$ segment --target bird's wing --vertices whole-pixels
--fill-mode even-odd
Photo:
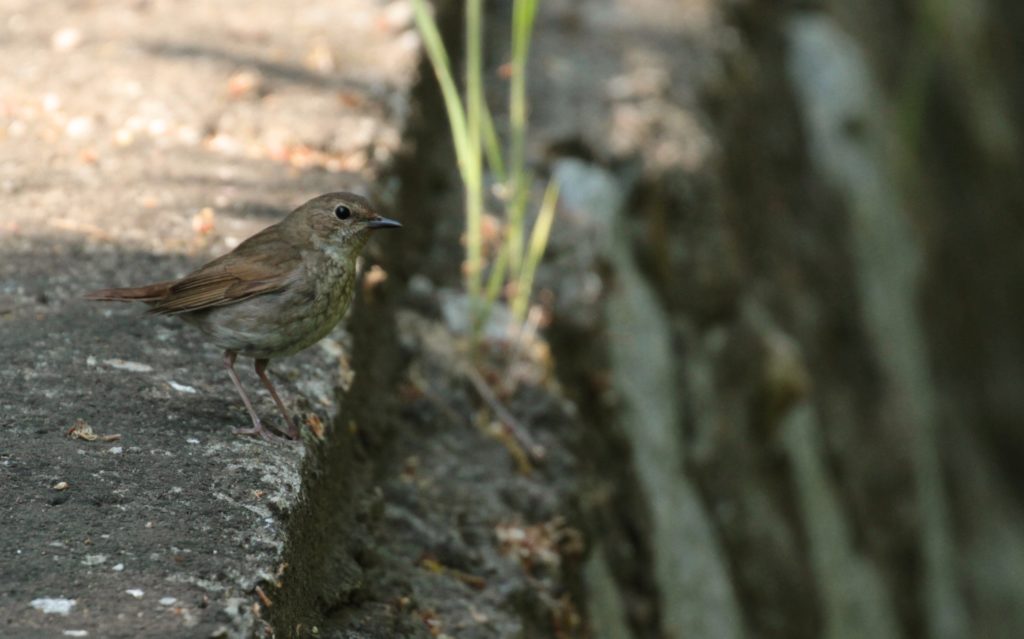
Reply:
[[[281,239],[278,234],[269,232],[271,227],[246,240],[233,251],[211,262],[173,284],[166,295],[152,304],[150,312],[161,314],[176,314],[232,304],[256,296],[280,291],[300,275],[302,262],[299,250]]]

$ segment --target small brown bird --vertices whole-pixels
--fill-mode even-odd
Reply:
[[[223,348],[226,368],[251,417],[253,428],[234,430],[238,434],[273,439],[273,435],[263,426],[233,367],[238,354],[254,358],[256,374],[271,395],[288,425],[287,437],[297,439],[300,432],[265,372],[270,359],[291,355],[314,344],[332,330],[345,313],[353,297],[356,274],[356,260],[374,229],[401,227],[399,222],[379,216],[367,200],[350,192],[324,194],[303,204],[280,222],[247,239],[229,253],[214,260],[182,278],[141,287],[106,289],[86,294],[87,299],[106,301],[140,301],[149,305],[151,313],[175,315],[204,332],[214,344]]]

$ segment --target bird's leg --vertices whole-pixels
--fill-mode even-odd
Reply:
[[[293,440],[297,440],[300,435],[300,430],[277,393],[275,388],[266,373],[266,369],[269,363],[269,359],[255,359],[254,364],[255,371],[266,389],[269,391],[279,410],[288,426],[287,437]]]
[[[253,423],[253,427],[249,429],[235,429],[234,433],[240,435],[257,436],[267,441],[271,441],[275,438],[273,434],[264,427],[255,410],[249,398],[241,384],[240,380],[234,368],[234,363],[237,356],[236,352],[227,349],[224,354],[224,361],[229,375],[234,385],[241,397],[249,413]]]

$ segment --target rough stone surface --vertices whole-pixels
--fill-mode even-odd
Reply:
[[[1020,82],[1019,1],[963,1],[922,13],[912,0],[809,3],[700,0],[552,0],[541,3],[530,74],[532,168],[567,182],[537,296],[547,337],[520,348],[491,331],[470,376],[458,284],[462,203],[444,115],[429,69],[410,90],[417,61],[408,5],[350,1],[284,7],[269,3],[86,3],[59,12],[45,3],[7,2],[3,46],[13,69],[0,78],[0,186],[6,197],[0,220],[0,517],[0,635],[34,637],[69,629],[101,636],[248,634],[375,639],[398,637],[665,639],[698,635],[780,638],[1021,636],[1024,530],[1020,493],[1022,365],[1020,215]],[[328,425],[323,444],[288,448],[235,439],[228,431],[246,419],[214,354],[186,327],[124,307],[85,305],[77,296],[90,288],[173,276],[225,249],[311,193],[380,185],[406,226],[366,256],[376,275],[361,287],[346,328],[315,349],[274,366],[297,410]],[[497,71],[507,59],[508,2],[488,2],[487,66]],[[548,450],[544,462],[529,464],[497,423],[499,402]],[[442,29],[458,62],[459,2],[442,2]],[[121,440],[84,442],[63,436],[78,419]],[[499,70],[487,80],[494,106],[503,103],[508,84]]]
[[[672,553],[704,562],[720,548],[739,610],[741,634],[760,637],[1013,636],[1020,633],[1020,560],[1024,534],[1019,503],[1020,395],[1007,390],[1021,381],[1020,243],[1020,89],[1013,81],[1023,59],[1010,22],[1022,10],[1011,3],[964,2],[923,13],[915,2],[796,3],[607,1],[591,3],[544,3],[532,93],[548,96],[534,111],[548,156],[569,155],[612,173],[626,190],[612,259],[579,245],[579,237],[608,227],[600,206],[575,206],[560,218],[549,267],[539,279],[555,292],[554,351],[588,427],[583,472],[605,497],[583,516],[615,552],[604,552],[608,571],[587,568],[595,593],[618,587],[634,637],[670,637],[709,634],[694,622],[713,611],[700,596],[666,597],[665,587],[685,571],[658,572]],[[696,516],[710,519],[712,538],[659,538],[660,504],[686,498],[693,484],[699,493]],[[652,408],[642,428],[633,423],[638,395],[653,403],[664,380],[645,377],[654,366],[669,369],[675,397]],[[653,317],[664,317],[671,335],[652,350],[651,341]],[[674,441],[650,425],[675,412]],[[649,481],[657,465],[675,468],[676,477]],[[622,372],[623,354],[653,352]]]
[[[256,585],[274,581],[286,540],[284,523],[298,496],[305,445],[273,445],[232,435],[249,421],[215,351],[193,330],[173,319],[146,316],[140,307],[86,303],[80,295],[95,288],[170,279],[225,251],[311,196],[342,188],[367,192],[397,154],[418,53],[408,20],[392,6],[355,1],[302,3],[301,8],[274,2],[133,2],[58,4],[4,1],[1,45],[7,70],[0,81],[0,187],[5,198],[0,216],[0,503],[0,636],[9,637],[59,636],[62,631],[85,631],[96,637],[245,635],[262,630]],[[334,387],[350,373],[339,356],[346,334],[340,330],[316,348],[270,367],[286,400],[301,418],[329,423],[336,407]],[[277,412],[244,361],[238,364],[244,382],[265,418],[277,424]],[[66,433],[82,419],[101,439],[70,439]],[[74,602],[53,607],[46,600]]]

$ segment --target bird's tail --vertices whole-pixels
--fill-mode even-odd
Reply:
[[[127,302],[138,301],[150,303],[160,300],[168,294],[175,281],[167,281],[139,287],[115,288],[98,290],[85,294],[84,299],[99,301],[118,301]]]

